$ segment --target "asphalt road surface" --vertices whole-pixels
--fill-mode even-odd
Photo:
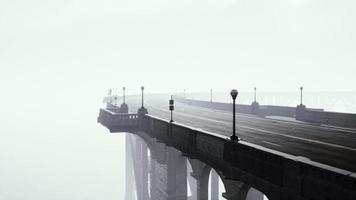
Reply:
[[[241,114],[238,113],[236,117],[236,129],[238,137],[245,141],[296,156],[300,156],[318,162],[354,172],[356,172],[356,130],[352,129],[328,126],[322,126],[298,122],[263,118],[251,115]],[[232,112],[223,111],[191,106],[183,103],[175,102],[175,108],[173,116],[174,121],[182,124],[223,135],[229,137],[232,133]],[[168,106],[169,95],[152,95],[145,98],[145,106],[148,110],[149,114],[168,120],[170,119],[170,113]],[[137,96],[127,98],[128,107],[130,112],[136,112],[141,105],[141,98]]]

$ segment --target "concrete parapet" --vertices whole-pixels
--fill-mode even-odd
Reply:
[[[107,109],[100,109],[99,116],[97,120],[100,123],[107,127],[112,131],[131,131],[138,130],[139,126],[139,116],[136,114],[132,114],[116,113],[111,111]]]
[[[281,106],[267,105],[263,105],[265,106],[260,106],[260,115],[265,116],[279,116],[288,117],[292,117],[294,118],[296,114],[296,109],[295,107]]]
[[[250,105],[238,104],[236,106],[236,111],[239,113],[250,114],[264,116],[278,116],[291,117],[295,117],[296,113],[296,108],[294,107],[283,106],[261,105],[260,106],[258,102],[254,102]],[[185,103],[189,105],[207,108],[225,111],[232,111],[232,103],[211,102],[198,100],[186,99],[177,98],[176,101],[178,102]]]

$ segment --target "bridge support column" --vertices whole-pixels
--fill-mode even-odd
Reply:
[[[211,200],[219,200],[219,175],[214,171],[216,170],[211,170],[211,182],[210,180],[211,184],[210,190],[211,196]]]
[[[191,176],[196,179],[197,189],[197,200],[208,200],[209,194],[209,178],[211,167],[210,167],[203,163],[198,160],[193,159],[189,159],[190,163],[192,167],[192,171]]]
[[[189,186],[191,193],[191,194],[188,198],[188,200],[196,200],[197,198],[197,181],[191,176],[189,176],[188,179],[189,184],[190,188]]]
[[[168,199],[173,200],[187,200],[187,160],[185,157],[181,156],[180,152],[168,146]]]
[[[151,146],[151,150],[150,179],[151,180],[150,189],[151,200],[187,200],[187,161],[185,157],[181,156],[181,152],[173,148],[167,146],[162,143],[155,143],[154,146]]]
[[[125,157],[126,171],[125,183],[126,181],[125,188],[125,200],[134,200],[134,196],[135,191],[134,186],[134,182],[133,165],[132,154],[132,150],[130,138],[131,137],[128,132],[127,134],[126,132],[125,139],[126,139],[125,144],[125,149],[126,153]]]
[[[147,146],[141,139],[136,136],[135,137],[135,141],[131,143],[132,150],[133,154],[133,159],[134,167],[133,165],[134,173],[134,177],[136,185],[136,188],[137,200],[145,200],[149,199],[148,190],[148,157]]]
[[[223,192],[223,197],[228,200],[246,200],[247,194],[250,188],[250,187],[243,183],[239,181],[227,179],[224,179],[223,182],[224,183],[226,192],[224,194]]]
[[[154,200],[158,199],[157,188],[157,179],[156,164],[156,159],[155,154],[153,149],[150,149],[150,171],[150,200]]]
[[[142,140],[141,143],[141,155],[142,173],[142,199],[145,200],[149,199],[148,186],[148,177],[149,173],[148,168],[148,151],[147,146]]]

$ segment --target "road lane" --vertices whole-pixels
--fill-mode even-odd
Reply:
[[[279,151],[298,156],[309,158],[311,160],[352,171],[356,172],[356,142],[351,138],[355,138],[356,132],[350,129],[345,130],[334,127],[329,128],[301,123],[289,122],[252,116],[253,115],[238,114],[237,119],[237,132],[239,137],[246,141]],[[231,113],[192,106],[176,102],[174,114],[174,119],[176,122],[211,132],[227,136],[231,136],[232,117]],[[148,109],[149,114],[166,119],[170,119],[170,113],[168,109],[168,101],[161,98],[156,98],[146,97],[145,105]],[[131,111],[137,110],[141,104],[138,98],[130,100],[129,106]]]

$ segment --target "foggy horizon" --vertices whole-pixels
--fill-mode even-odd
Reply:
[[[45,3],[41,1],[26,2],[20,1],[3,1],[0,5],[1,44],[0,51],[1,79],[2,91],[11,95],[17,90],[35,91],[37,96],[49,90],[67,89],[65,90],[88,89],[98,92],[106,88],[126,86],[132,88],[127,92],[134,93],[134,88],[144,85],[152,92],[171,92],[177,90],[203,91],[204,87],[222,91],[232,88],[248,91],[256,86],[266,91],[295,91],[302,85],[309,91],[356,91],[356,83],[352,80],[356,62],[356,16],[354,12],[356,5],[355,1],[317,1],[297,0],[264,2],[260,1],[211,1],[207,2],[195,1],[128,1],[103,1],[99,4],[94,1],[50,1]]]
[[[253,98],[253,88],[257,86],[257,97],[260,105],[299,106],[299,87],[304,86],[304,101],[307,108],[323,108],[327,111],[356,113],[356,0],[276,0],[272,1],[252,0],[192,0],[173,1],[169,0],[105,0],[99,1],[85,0],[1,0],[0,5],[0,129],[1,136],[0,151],[1,166],[0,171],[0,199],[89,199],[118,199],[125,190],[125,166],[125,139],[123,135],[108,134],[108,130],[97,123],[98,112],[109,89],[114,89],[114,95],[121,95],[122,87],[126,87],[127,95],[140,95],[140,86],[145,86],[145,94],[182,94],[184,89],[189,98],[209,100],[209,89],[213,89],[214,101],[231,102],[230,90],[235,88],[240,92],[236,102],[251,105]],[[212,128],[229,125],[231,117],[222,111],[221,123]],[[140,104],[128,102],[130,112],[136,113],[135,106]],[[168,96],[161,109],[168,113]],[[261,124],[271,119],[258,119]],[[192,110],[189,116],[198,113]],[[278,98],[286,93],[288,97]],[[334,95],[341,99],[335,101]]]

